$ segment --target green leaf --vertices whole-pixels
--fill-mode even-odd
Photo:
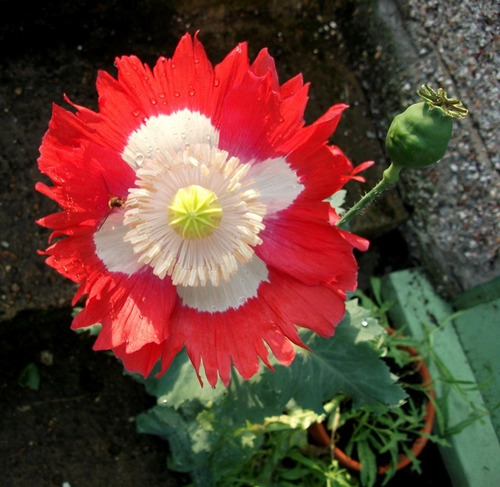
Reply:
[[[371,487],[375,484],[377,477],[377,468],[376,457],[374,453],[370,447],[367,441],[361,441],[357,444],[357,448],[360,464],[361,462],[361,484],[365,487]]]
[[[195,400],[199,401],[205,405],[209,405],[223,396],[227,392],[225,387],[219,382],[215,388],[206,385],[202,386],[190,361],[185,350],[182,350],[175,358],[166,373],[159,378],[154,377],[159,370],[155,369],[146,380],[136,376],[136,379],[144,383],[148,393],[157,397],[160,405],[169,405],[175,408],[179,408],[183,404]]]
[[[325,200],[325,201],[329,202],[331,206],[335,209],[338,215],[340,215],[344,214],[346,210],[343,207],[344,204],[346,199],[347,191],[343,189],[341,189]]]
[[[358,307],[357,302],[349,302],[345,320],[337,326],[334,338],[326,339],[310,332],[303,333],[304,342],[313,352],[299,350],[293,363],[288,367],[277,366],[273,379],[274,384],[287,385],[291,389],[290,393],[301,407],[313,410],[320,414],[323,410],[323,401],[328,400],[340,393],[344,393],[353,399],[353,407],[368,406],[376,407],[382,405],[395,406],[401,403],[406,396],[401,386],[395,383],[395,378],[374,347],[374,341],[384,332],[363,308]]]
[[[30,363],[20,372],[18,379],[18,383],[21,387],[28,388],[35,390],[39,390],[40,380],[40,375],[38,367],[35,363]]]
[[[210,437],[210,432],[199,428],[194,418],[185,418],[181,413],[170,407],[155,406],[147,412],[139,415],[136,419],[137,428],[140,433],[153,434],[169,440],[170,454],[168,465],[171,470],[189,473],[195,485],[204,486],[210,486],[215,485],[212,479],[209,466],[210,450],[213,444]]]

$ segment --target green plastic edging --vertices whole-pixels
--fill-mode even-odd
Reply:
[[[426,327],[434,331],[434,348],[442,364],[453,373],[454,378],[477,385],[477,380],[455,330],[452,318],[455,319],[453,308],[436,294],[431,284],[423,273],[417,269],[393,273],[384,278],[382,287],[383,299],[392,303],[390,314],[395,326],[406,326],[410,333],[420,339],[424,339]],[[448,438],[450,446],[446,447],[440,446],[440,452],[454,487],[490,487],[498,484],[500,477],[500,446],[497,435],[490,417],[485,415],[480,421],[476,421],[458,433]],[[466,394],[466,401],[453,391],[447,396],[446,401],[449,426],[457,425],[468,417],[467,401],[473,404],[477,409],[486,411],[487,407],[478,387],[470,387]],[[439,377],[437,364],[430,361],[429,368],[432,376]],[[438,398],[442,396],[442,387],[435,381],[435,387]],[[490,337],[496,342],[496,334]]]
[[[452,303],[455,309],[461,310],[473,307],[481,304],[490,303],[499,299],[500,299],[500,277],[499,277],[488,282],[475,287],[454,298]]]
[[[498,337],[500,329],[500,298],[495,300],[477,305],[462,312],[454,320],[455,327],[465,353],[474,373],[481,390],[486,405],[491,414],[491,419],[498,438],[500,434],[500,389],[500,367]]]

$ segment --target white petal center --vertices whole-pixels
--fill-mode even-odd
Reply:
[[[162,114],[148,118],[144,124],[130,135],[122,155],[123,159],[134,169],[141,167],[145,161],[153,159],[165,153],[176,153],[180,151],[187,145],[199,143],[207,143],[214,146],[218,146],[219,134],[212,124],[210,119],[198,112],[194,112],[184,109],[167,115]]]
[[[136,187],[129,191],[124,222],[129,228],[124,240],[130,243],[139,257],[139,261],[152,267],[154,274],[161,278],[170,275],[174,285],[191,286],[205,286],[208,281],[216,287],[223,281],[228,281],[231,275],[237,272],[239,264],[248,262],[253,257],[253,247],[262,243],[258,235],[265,225],[261,224],[267,208],[259,200],[259,192],[252,185],[253,181],[246,177],[250,166],[233,157],[229,158],[228,153],[207,144],[194,144],[175,154],[169,154],[146,161],[137,171]],[[179,190],[192,187],[204,188],[206,192],[214,195],[223,214],[213,232],[199,239],[185,238],[176,228],[168,210],[178,195]]]
[[[177,291],[182,300],[183,305],[196,309],[201,312],[223,312],[230,308],[236,309],[242,305],[249,299],[257,296],[260,284],[268,279],[268,271],[264,262],[254,255],[251,261],[245,264],[240,265],[236,273],[232,275],[229,281],[220,283],[219,286],[214,286],[210,283],[202,287],[185,287],[181,286],[177,287]]]

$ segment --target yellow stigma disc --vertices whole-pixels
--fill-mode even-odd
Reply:
[[[216,230],[220,223],[222,216],[222,209],[214,192],[198,185],[191,185],[178,190],[168,207],[168,222],[182,238],[190,240],[200,240],[209,236]]]

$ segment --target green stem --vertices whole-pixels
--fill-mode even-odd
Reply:
[[[355,216],[365,208],[393,184],[397,182],[401,168],[400,166],[396,166],[392,163],[383,173],[383,178],[350,209],[347,211],[337,224],[338,227],[342,228]]]

